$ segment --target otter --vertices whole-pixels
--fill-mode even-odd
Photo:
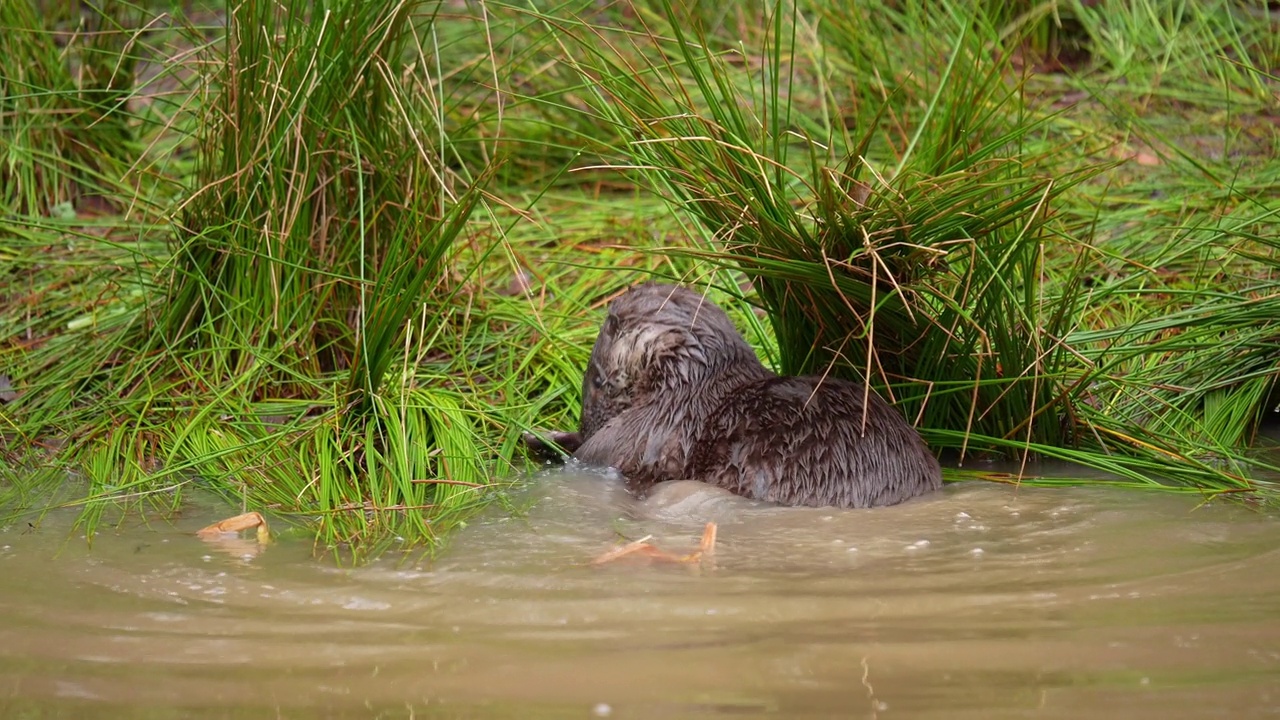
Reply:
[[[860,384],[834,378],[780,376],[766,369],[721,308],[694,291],[678,286],[649,283],[632,288],[614,300],[594,345],[583,380],[583,408],[579,433],[550,433],[550,439],[583,464],[616,468],[634,494],[642,496],[656,483],[671,480],[699,480],[745,497],[787,505],[853,508],[893,505],[941,487],[940,466],[918,433],[892,406]],[[544,441],[525,436],[531,453],[547,458],[556,452]]]

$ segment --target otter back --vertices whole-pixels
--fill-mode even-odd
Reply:
[[[686,474],[747,497],[790,505],[860,507],[892,505],[941,486],[940,468],[916,431],[897,412],[874,393],[866,393],[864,386],[836,379],[808,377],[777,377],[738,388],[703,426]]]
[[[614,467],[626,477],[630,489],[641,494],[658,481],[689,479],[706,482],[750,498],[791,505],[865,507],[894,504],[942,486],[939,465],[916,431],[890,405],[858,383],[812,377],[779,377],[765,368],[722,310],[696,292],[678,286],[647,284],[632,289],[615,299],[595,344],[584,379],[581,444],[573,455],[584,463]]]

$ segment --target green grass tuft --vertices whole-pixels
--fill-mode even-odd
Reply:
[[[576,425],[582,369],[608,297],[651,275],[708,288],[778,370],[866,378],[951,457],[1056,458],[1099,469],[1116,484],[1275,500],[1276,459],[1255,449],[1259,427],[1275,413],[1280,356],[1278,271],[1280,28],[1274,15],[1233,2],[1024,3],[763,1],[734,5],[661,1],[530,5],[287,1],[159,11],[112,1],[78,13],[39,13],[31,0],[0,3],[0,452],[0,504],[8,511],[65,503],[83,505],[87,530],[131,507],[174,512],[193,489],[225,497],[231,510],[267,510],[315,530],[321,551],[362,555],[403,543],[433,545],[522,468],[521,431]],[[976,476],[1061,486],[1066,478]]]

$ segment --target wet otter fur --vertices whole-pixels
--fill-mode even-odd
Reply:
[[[651,283],[635,287],[614,300],[594,346],[584,380],[580,433],[556,433],[550,438],[583,463],[617,468],[633,492],[642,495],[658,481],[693,479],[721,487],[745,497],[789,505],[859,507],[893,505],[942,486],[939,465],[916,431],[887,403],[861,385],[833,378],[778,376],[765,368],[722,310],[703,296],[686,288]]]

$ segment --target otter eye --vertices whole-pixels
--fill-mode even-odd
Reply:
[[[593,372],[591,376],[591,384],[593,388],[598,389],[602,388],[604,386],[604,382],[603,378],[601,374],[597,372]]]

